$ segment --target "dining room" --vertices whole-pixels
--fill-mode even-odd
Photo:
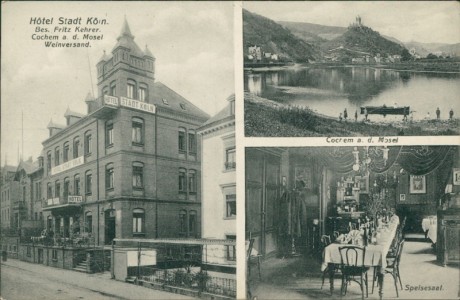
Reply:
[[[353,147],[270,147],[246,148],[245,183],[246,197],[247,285],[248,297],[264,299],[274,299],[280,297],[284,299],[341,298],[351,299],[360,298],[443,299],[458,298],[459,286],[458,277],[460,218],[460,177],[459,146],[357,146]]]

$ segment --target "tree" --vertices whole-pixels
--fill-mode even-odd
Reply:
[[[427,59],[436,59],[439,58],[435,55],[431,53],[430,52],[427,56]]]
[[[406,48],[404,48],[401,53],[401,60],[404,61],[408,61],[412,59],[412,56]]]

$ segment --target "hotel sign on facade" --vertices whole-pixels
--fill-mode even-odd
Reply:
[[[140,101],[124,97],[120,97],[120,98],[112,96],[104,95],[104,104],[110,106],[118,107],[119,106],[135,109],[154,114],[156,113],[156,109],[155,105]]]
[[[84,163],[84,157],[82,156],[76,158],[59,165],[52,168],[51,171],[51,175],[55,175],[62,172],[81,165]]]

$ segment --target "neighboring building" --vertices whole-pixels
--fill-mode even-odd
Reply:
[[[17,228],[17,223],[14,223],[13,214],[13,203],[18,202],[19,190],[19,183],[13,180],[18,167],[6,165],[0,169],[1,176],[0,185],[0,196],[1,218],[1,225],[2,233],[9,232],[11,228],[14,232]]]
[[[235,127],[235,97],[233,95],[228,98],[228,105],[199,128],[199,132],[202,137],[202,191],[203,195],[202,204],[202,234],[203,238],[212,239],[236,239],[236,182]],[[212,249],[207,249],[207,263],[222,266],[229,266],[236,267],[236,254],[234,246],[216,246]]]
[[[163,84],[155,81],[155,58],[147,47],[143,50],[135,43],[126,19],[122,30],[110,55],[105,53],[97,64],[99,98],[94,99],[90,94],[86,97],[88,114],[84,115],[66,110],[67,126],[61,126],[53,123],[49,123],[50,137],[43,142],[43,157],[45,165],[43,188],[47,227],[58,234],[66,236],[83,233],[92,235],[98,245],[111,243],[114,238],[200,237],[201,203],[200,181],[201,173],[201,146],[195,130],[210,117],[204,112]]]
[[[43,228],[42,220],[43,220],[41,199],[42,201],[42,189],[43,165],[38,161],[33,162],[32,158],[30,158],[26,161],[21,161],[18,167],[15,175],[15,179],[19,184],[19,197],[13,204],[13,216],[14,222],[21,231],[21,236],[31,236],[40,232]]]

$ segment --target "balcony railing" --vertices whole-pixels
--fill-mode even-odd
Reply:
[[[228,261],[228,247],[234,248],[237,243],[233,240],[191,239],[114,239],[114,249],[135,252],[135,257],[142,258],[133,260],[133,264],[128,266],[128,277],[147,284],[152,287],[162,289],[166,286],[203,293],[207,293],[232,298],[236,298],[236,279],[235,275],[236,261]]]
[[[60,197],[50,198],[46,200],[46,205],[47,207],[60,205],[67,204],[78,204],[83,202],[83,196],[80,196],[70,195],[66,197]]]

